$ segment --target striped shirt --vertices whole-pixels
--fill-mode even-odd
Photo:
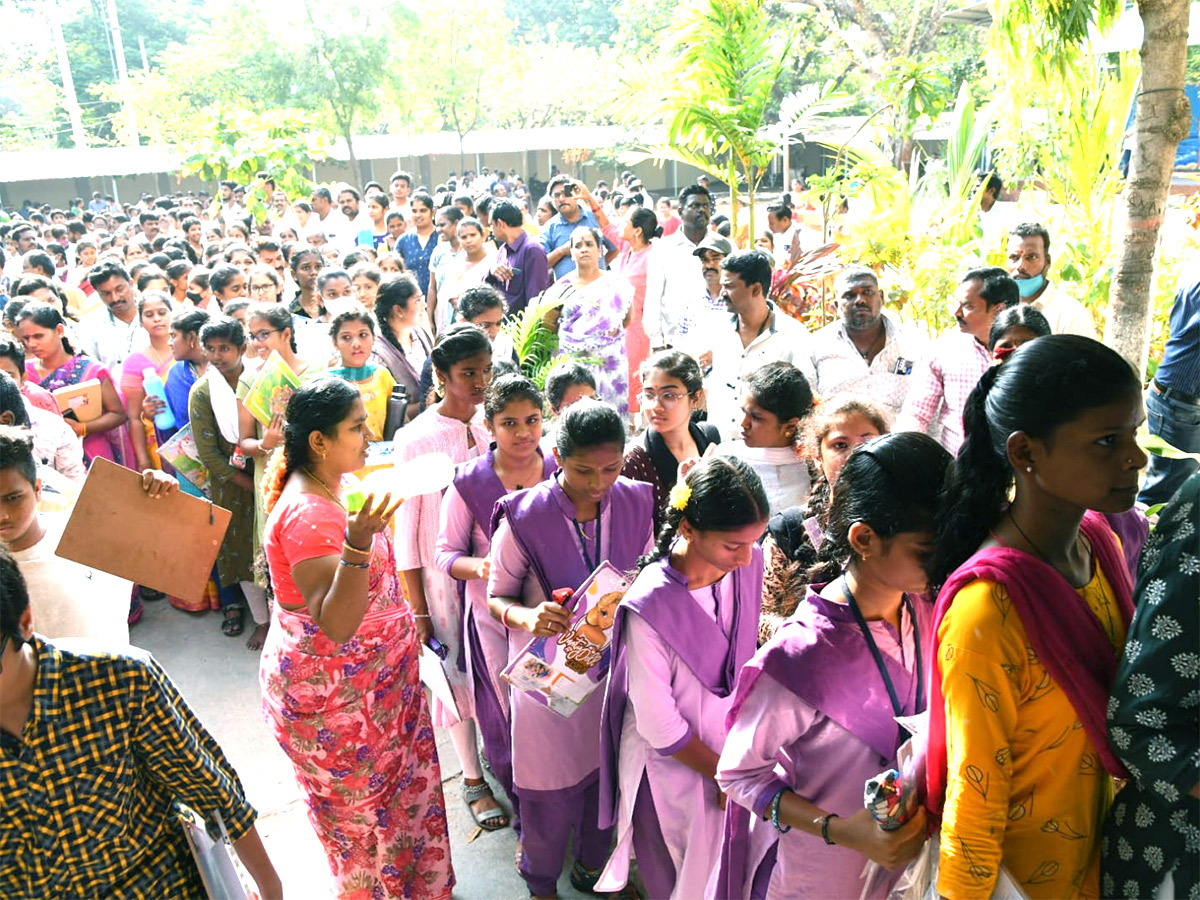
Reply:
[[[949,453],[956,455],[964,440],[963,414],[969,395],[990,364],[990,355],[986,347],[970,335],[956,329],[936,340],[930,356],[916,367],[901,414],[892,426],[895,431],[918,431],[934,435]]]
[[[194,862],[173,811],[176,800],[205,815],[219,811],[234,842],[249,832],[256,816],[232,767],[161,667],[146,653],[130,646],[109,652],[85,641],[55,641],[35,636],[33,643],[37,658],[32,709],[19,738],[0,731],[0,897],[96,897],[155,898],[205,895]]]

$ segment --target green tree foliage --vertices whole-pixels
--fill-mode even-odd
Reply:
[[[267,195],[260,174],[270,178],[289,196],[306,196],[312,186],[306,175],[314,161],[327,158],[325,142],[319,135],[310,134],[303,128],[302,119],[295,110],[279,109],[260,114],[213,108],[196,125],[200,136],[191,144],[193,152],[184,162],[184,174],[197,174],[210,183],[231,179],[247,186],[245,196],[247,208],[259,223],[265,221]]]
[[[694,0],[679,11],[666,60],[648,63],[631,70],[624,83],[624,103],[631,118],[666,124],[666,141],[632,157],[680,161],[711,173],[731,186],[734,231],[738,226],[738,196],[744,183],[748,197],[751,230],[753,234],[755,195],[767,169],[776,156],[783,134],[798,130],[795,120],[782,129],[768,115],[781,102],[776,95],[784,74],[784,49],[790,44],[791,32],[775,27],[765,0]],[[843,99],[818,92],[798,106],[810,121],[845,105]]]
[[[511,35],[518,40],[541,41],[593,48],[613,42],[618,30],[618,22],[613,10],[618,4],[608,0],[505,0],[504,11],[512,25]]]
[[[49,149],[58,145],[58,128],[66,129],[69,141],[69,128],[66,123],[65,112],[61,123],[54,115],[47,116],[44,111],[57,109],[61,101],[59,86],[52,80],[50,63],[40,45],[15,39],[9,43],[6,53],[0,55],[0,150]],[[22,17],[33,29],[37,27],[31,17]]]
[[[106,86],[117,82],[117,71],[104,0],[94,0],[74,7],[76,15],[64,23],[63,29],[77,94],[89,139],[99,144],[118,142],[120,110]],[[173,43],[184,41],[204,18],[204,3],[199,0],[121,0],[118,8],[126,66],[131,74],[143,69],[138,37],[144,40],[148,58],[152,59]],[[61,111],[60,146],[71,146],[66,114]],[[52,80],[62,89],[57,67],[53,67]]]

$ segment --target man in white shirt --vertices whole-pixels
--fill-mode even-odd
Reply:
[[[403,170],[394,172],[390,180],[390,188],[392,200],[389,210],[400,212],[405,222],[410,219],[411,213],[409,198],[412,188],[412,176]]]
[[[348,222],[348,226],[340,237],[342,254],[349,252],[357,245],[360,233],[367,232],[373,235],[374,226],[365,210],[361,209],[361,195],[357,189],[347,184],[343,184],[339,186],[338,197],[338,204],[341,212]]]
[[[90,271],[88,279],[103,305],[89,313],[80,321],[77,329],[82,351],[111,370],[134,352],[145,346],[149,339],[139,320],[136,295],[128,272],[121,263],[113,259],[104,259]]]
[[[772,237],[772,246],[776,264],[782,267],[788,263],[791,255],[793,245],[798,239],[797,229],[792,220],[792,209],[788,204],[781,202],[767,206],[767,225]]]
[[[900,325],[883,311],[884,296],[875,273],[867,267],[856,265],[841,271],[835,283],[834,291],[838,299],[841,319],[824,327],[813,336],[813,363],[816,373],[815,392],[824,398],[840,393],[852,393],[867,396],[882,407],[893,417],[899,414],[908,391],[915,363],[926,354],[925,339],[914,330]]]
[[[713,331],[712,369],[706,380],[708,418],[726,438],[735,436],[742,417],[739,401],[744,377],[767,362],[782,361],[796,365],[811,387],[817,376],[812,364],[811,336],[801,323],[778,310],[768,299],[773,269],[770,255],[760,250],[747,250],[731,254],[722,263],[722,295],[732,315],[726,328]]]
[[[1010,230],[1007,254],[1009,273],[1017,283],[1021,302],[1030,304],[1044,314],[1054,334],[1075,334],[1095,339],[1099,338],[1091,312],[1078,300],[1056,291],[1047,278],[1051,263],[1049,232],[1043,225],[1036,223],[1023,223]]]
[[[697,184],[684,187],[679,196],[680,216],[683,224],[674,234],[657,239],[647,264],[646,289],[643,311],[643,324],[653,350],[675,345],[678,336],[678,324],[685,310],[706,293],[700,260],[694,253],[707,235],[713,208],[712,196],[707,189]]]
[[[340,249],[344,238],[350,230],[350,224],[347,218],[333,205],[332,194],[329,188],[321,186],[313,189],[310,200],[313,210],[304,230],[306,236],[319,232],[324,235],[327,242],[333,244]]]
[[[901,414],[895,422],[893,430],[926,432],[936,436],[944,448],[956,455],[965,437],[962,416],[970,393],[991,363],[988,340],[992,324],[1001,311],[1016,304],[1018,300],[1017,284],[1000,267],[970,269],[963,277],[957,291],[956,317],[958,328],[942,336],[934,345],[927,359],[916,368]]]

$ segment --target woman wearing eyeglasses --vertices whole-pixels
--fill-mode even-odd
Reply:
[[[261,264],[257,264],[251,267],[247,275],[247,295],[250,302],[257,304],[273,304],[280,301],[282,286],[279,274],[269,266]]]
[[[297,355],[292,313],[283,304],[253,305],[247,316],[245,327],[247,341],[261,360],[265,361],[274,352],[278,352],[283,361],[299,379],[302,384],[326,372],[324,366],[308,362]],[[240,440],[238,445],[241,453],[253,460],[254,498],[255,505],[254,558],[257,559],[262,546],[262,539],[266,516],[261,488],[263,474],[267,468],[271,454],[283,441],[284,419],[280,416],[266,428],[239,402],[238,408]],[[247,373],[239,382],[237,392],[239,401],[244,397],[253,383],[256,373]]]
[[[649,483],[655,488],[654,529],[657,534],[665,518],[668,496],[677,481],[679,465],[685,460],[702,456],[709,447],[720,443],[719,430],[708,422],[692,423],[691,414],[697,407],[703,388],[703,376],[696,360],[680,351],[663,351],[648,360],[641,370],[642,389],[639,395],[639,402],[648,422],[646,430],[629,445],[621,475],[628,478]]]

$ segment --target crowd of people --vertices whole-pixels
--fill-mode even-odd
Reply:
[[[1144,422],[1191,452],[1200,427],[1200,281],[1183,282],[1171,313],[1171,335],[1151,386],[1098,337],[1090,311],[1051,282],[1051,233],[1035,222],[1010,230],[1006,267],[966,266],[951,303],[956,327],[931,339],[887,306],[879,272],[849,263],[832,282],[838,317],[815,333],[772,302],[772,279],[807,237],[788,201],[770,206],[765,235],[733,234],[706,182],[655,201],[633,174],[591,187],[560,173],[535,193],[514,173],[470,173],[429,190],[398,171],[387,184],[321,186],[301,201],[266,183],[269,215],[256,222],[233,182],[213,198],[166,196],[123,208],[98,196],[69,210],[27,207],[0,228],[0,777],[8,813],[0,830],[0,891],[7,896],[195,895],[199,879],[171,814],[176,802],[220,817],[262,897],[283,892],[236,773],[157,662],[129,645],[145,603],[165,600],[191,615],[217,610],[220,630],[258,653],[263,717],[291,764],[340,897],[450,898],[455,879],[434,727],[446,728],[463,773],[462,797],[480,830],[517,832],[516,867],[533,898],[555,898],[564,871],[575,889],[598,896],[668,898],[885,897],[935,832],[936,892],[947,898],[989,897],[1002,877],[1032,898],[1150,896],[1170,874],[1177,897],[1200,892],[1199,473],[1187,458],[1147,457],[1136,438]],[[141,472],[146,493],[206,496],[232,515],[202,600],[171,597],[54,555],[72,501],[97,456]],[[620,603],[586,619],[608,648],[602,682],[568,717],[501,675],[535,638],[563,639],[586,602],[577,591],[606,560],[632,580]],[[863,783],[899,763],[910,734],[896,719],[924,714],[903,791],[923,801],[885,829],[863,803]],[[401,465],[442,453],[457,467],[444,491],[403,484],[352,502],[378,451]],[[558,347],[548,370],[523,372],[514,335],[538,322]],[[266,372],[286,372],[294,388],[284,405],[260,409],[256,390]],[[423,691],[418,657],[428,648],[441,656],[450,694]]]

